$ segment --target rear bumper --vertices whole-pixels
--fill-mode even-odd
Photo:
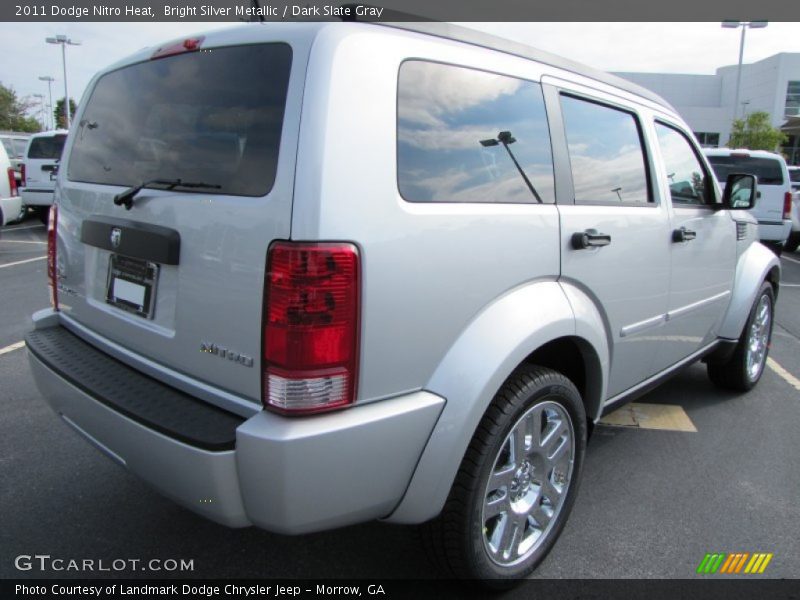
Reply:
[[[792,228],[791,220],[784,220],[780,222],[764,221],[759,221],[758,226],[758,230],[759,240],[763,242],[767,242],[783,244],[788,237]]]
[[[262,411],[247,419],[224,413],[225,423],[206,422],[194,438],[182,432],[170,433],[169,423],[146,409],[147,399],[135,399],[115,408],[115,398],[101,397],[105,378],[96,378],[99,351],[57,324],[56,315],[39,316],[36,330],[29,334],[29,359],[38,388],[54,410],[72,427],[96,447],[178,503],[211,520],[233,527],[255,525],[278,533],[295,534],[317,531],[384,517],[399,503],[444,405],[444,399],[424,391],[327,414],[303,418],[288,418]],[[124,384],[128,391],[139,377],[151,396],[156,385],[167,389],[161,402],[181,406],[181,400],[171,399],[175,391],[118,362],[131,380]],[[206,434],[217,439],[219,448],[225,448],[225,427],[231,428],[231,417],[241,423],[231,429],[231,449],[210,450],[199,446]],[[41,341],[42,334],[71,343],[68,361]],[[197,400],[203,411],[209,406]],[[144,420],[136,411],[147,414]]]
[[[21,188],[20,193],[23,203],[27,206],[50,206],[53,204],[54,194],[53,190],[46,190]]]
[[[0,227],[15,221],[20,212],[21,208],[21,199],[17,196],[11,196],[13,197],[0,198]]]

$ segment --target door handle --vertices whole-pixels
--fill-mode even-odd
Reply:
[[[694,240],[697,236],[696,232],[692,230],[686,229],[685,227],[681,227],[681,228],[674,230],[672,236],[673,242],[680,243],[689,241]]]
[[[611,236],[608,234],[601,233],[594,229],[588,229],[583,232],[577,232],[573,234],[571,239],[573,248],[576,249],[585,249],[591,247],[597,247],[606,246],[611,243]]]

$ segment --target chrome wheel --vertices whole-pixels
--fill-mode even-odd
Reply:
[[[757,381],[763,369],[767,353],[770,335],[772,306],[768,295],[762,295],[755,310],[754,318],[748,333],[746,352],[746,367],[747,375],[751,381]]]
[[[506,567],[525,561],[544,541],[556,520],[563,505],[572,479],[575,456],[575,433],[573,423],[564,407],[556,402],[546,401],[531,408],[515,423],[496,456],[485,490],[481,517],[484,547],[489,557],[495,564]]]

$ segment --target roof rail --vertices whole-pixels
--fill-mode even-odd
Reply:
[[[364,18],[355,16],[355,6],[371,6],[366,4],[347,4],[342,7],[351,7],[350,16],[343,17],[342,21],[354,21],[395,28],[465,43],[532,60],[574,73],[621,89],[646,99],[670,110],[676,111],[667,101],[650,90],[628,80],[545,51],[538,50],[530,46],[476,30],[443,22],[429,20],[421,16],[384,9],[380,21],[368,17]]]

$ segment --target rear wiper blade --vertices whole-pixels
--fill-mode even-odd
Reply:
[[[177,187],[192,188],[221,189],[221,185],[210,184],[199,182],[189,182],[178,179],[152,179],[127,189],[114,196],[114,204],[118,206],[124,205],[127,211],[133,207],[133,199],[142,189],[156,185],[163,186],[169,191]]]

